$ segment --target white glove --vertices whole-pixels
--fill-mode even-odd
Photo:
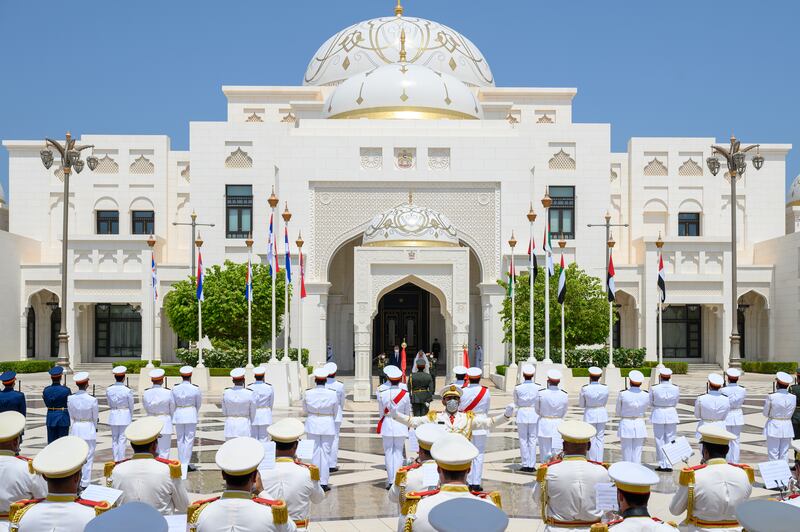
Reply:
[[[504,416],[507,418],[511,418],[514,414],[515,409],[515,405],[512,403],[508,405],[507,405],[505,409]]]

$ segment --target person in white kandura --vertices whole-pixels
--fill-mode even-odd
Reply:
[[[176,438],[178,457],[182,467],[182,477],[186,479],[187,472],[197,470],[190,464],[197,424],[199,420],[199,414],[202,404],[202,393],[199,387],[191,382],[193,371],[191,366],[186,365],[180,368],[182,382],[173,387],[172,392],[175,405],[175,411],[173,415],[173,421]]]
[[[547,387],[538,393],[535,404],[535,410],[539,417],[538,424],[538,439],[542,464],[548,462],[552,457],[560,452],[562,448],[562,441],[557,429],[558,425],[563,421],[568,409],[568,393],[559,387],[562,376],[560,371],[552,369],[547,372]]]
[[[33,471],[31,459],[18,454],[20,447],[22,434],[25,428],[26,420],[24,416],[16,411],[5,411],[0,414],[0,471],[3,480],[0,484],[0,530],[4,530],[3,525],[7,523],[11,504],[19,500],[43,498],[47,493],[47,486],[43,478]]]
[[[147,416],[159,417],[163,424],[158,442],[158,456],[165,459],[169,457],[169,453],[171,446],[171,440],[173,431],[172,422],[172,416],[175,411],[175,405],[174,398],[170,390],[163,386],[165,371],[159,367],[150,371],[149,375],[151,379],[152,386],[143,392],[142,401],[142,405]]]
[[[114,461],[119,461],[125,458],[127,443],[124,432],[128,425],[132,422],[135,402],[133,391],[125,383],[127,367],[119,365],[112,369],[115,382],[106,389],[107,402],[110,409],[108,423],[111,429],[112,452]]]
[[[620,419],[618,429],[618,434],[621,446],[622,460],[626,462],[641,463],[642,450],[647,433],[645,418],[650,401],[648,392],[640,388],[644,378],[642,372],[635,370],[628,374],[629,388],[620,392],[617,398],[616,409],[616,414]]]
[[[671,383],[672,370],[663,366],[659,371],[659,383],[653,386],[650,391],[651,422],[653,427],[657,458],[659,464],[655,471],[672,472],[672,465],[663,450],[664,445],[674,441],[677,435],[677,426],[679,419],[676,407],[679,401],[680,395],[679,387]]]
[[[330,468],[332,472],[338,471],[338,463],[339,443],[340,431],[343,420],[343,415],[345,403],[345,384],[335,378],[339,367],[333,362],[328,362],[324,367],[329,373],[326,383],[326,387],[335,391],[339,402],[339,409],[335,421],[336,432],[331,447],[331,454],[329,460]]]
[[[330,468],[329,461],[333,440],[336,433],[335,421],[339,408],[339,402],[336,392],[326,387],[328,373],[325,368],[317,368],[313,372],[315,383],[314,387],[306,391],[303,404],[304,414],[306,415],[305,428],[308,438],[314,442],[314,446],[312,463],[320,470],[320,483],[323,490],[328,491],[329,487]]]
[[[406,386],[400,382],[402,378],[402,371],[395,366],[385,366],[384,370],[389,386],[377,393],[378,410],[380,417],[376,431],[382,438],[385,465],[387,478],[386,489],[390,489],[397,471],[403,464],[403,453],[405,441],[408,437],[408,427],[390,417],[389,413],[393,409],[404,415],[411,415],[410,395]]]
[[[438,488],[438,473],[434,483],[430,483],[432,475],[426,474],[426,468],[436,469],[436,463],[430,454],[430,449],[435,442],[447,433],[443,425],[432,423],[427,423],[419,426],[416,430],[419,447],[418,457],[410,465],[399,468],[387,496],[392,501],[398,503],[402,506],[406,501],[405,494],[412,492],[424,491]]]
[[[480,384],[482,370],[478,366],[468,368],[467,373],[469,384],[464,390],[460,403],[460,412],[471,412],[480,417],[488,417],[491,399],[491,394],[488,388]],[[482,480],[485,449],[489,431],[485,429],[473,429],[471,441],[479,451],[467,476],[468,484],[473,491],[483,491],[481,484]]]
[[[524,381],[515,387],[513,395],[513,402],[517,410],[516,418],[521,458],[521,472],[534,472],[536,465],[538,433],[537,435],[539,417],[536,412],[535,405],[541,386],[534,381],[535,366],[531,364],[524,364],[521,369]]]
[[[695,402],[694,413],[698,421],[696,436],[699,441],[700,437],[699,428],[706,424],[712,423],[717,425],[722,428],[725,428],[725,421],[731,408],[729,398],[723,395],[720,390],[724,382],[722,376],[716,373],[711,373],[708,377],[708,392],[698,397]]]
[[[265,381],[266,367],[260,366],[253,368],[254,382],[247,387],[253,394],[253,401],[255,405],[255,412],[251,427],[251,436],[263,443],[269,440],[268,429],[272,423],[274,399],[274,387]]]
[[[225,418],[224,435],[226,440],[241,437],[251,437],[251,422],[255,417],[256,409],[253,392],[245,387],[245,370],[241,368],[236,368],[230,371],[233,386],[225,389],[223,393],[221,411]]]
[[[595,433],[591,438],[591,444],[587,453],[587,459],[602,463],[604,452],[604,441],[605,429],[608,418],[607,405],[609,397],[609,387],[599,381],[602,376],[602,369],[594,366],[588,369],[590,382],[581,388],[579,396],[579,407],[584,408],[583,421],[589,424],[595,429]]]
[[[791,418],[796,406],[797,397],[788,393],[788,388],[792,383],[792,376],[784,372],[777,372],[776,377],[776,391],[766,397],[762,413],[768,419],[762,431],[767,440],[767,453],[770,460],[785,460],[794,434]]]
[[[742,429],[744,425],[744,417],[742,407],[746,398],[747,393],[745,387],[739,384],[739,379],[741,375],[741,371],[736,368],[730,368],[725,372],[728,379],[728,384],[721,389],[721,393],[729,399],[730,406],[730,410],[725,420],[725,429],[737,437],[729,442],[729,451],[726,458],[728,462],[735,463],[739,463],[740,453],[740,437]]]
[[[90,484],[92,469],[96,447],[97,432],[96,427],[99,420],[99,413],[98,400],[87,391],[89,383],[89,372],[79,372],[74,374],[73,379],[78,388],[76,392],[68,397],[67,406],[71,422],[70,435],[79,437],[88,443],[88,452],[87,457],[82,469],[81,488],[85,489]]]

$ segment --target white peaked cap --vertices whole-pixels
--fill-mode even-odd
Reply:
[[[714,444],[727,445],[733,440],[738,439],[736,435],[717,425],[713,424],[705,424],[698,429],[701,441]]]
[[[607,473],[615,483],[618,489],[629,492],[638,493],[649,493],[651,486],[659,483],[659,477],[655,472],[640,464],[631,462],[618,462],[611,465]]]
[[[74,374],[73,379],[73,381],[77,384],[83,383],[88,381],[90,376],[88,372],[82,371]]]
[[[726,371],[726,375],[731,378],[738,378],[741,376],[741,372],[739,369],[735,368],[728,368]]]
[[[398,379],[402,377],[402,371],[394,365],[389,365],[384,368],[384,374],[390,379]]]
[[[193,372],[193,367],[188,365],[186,365],[181,367],[179,371],[181,375],[186,376],[191,376]]]
[[[151,442],[158,438],[163,427],[163,421],[159,418],[154,416],[150,416],[135,420],[125,429],[124,434],[127,439],[133,444],[139,445],[143,445]]]
[[[258,376],[265,375],[266,373],[266,368],[263,366],[258,366],[253,369],[253,374]]]
[[[245,370],[242,368],[235,368],[230,371],[230,377],[234,379],[241,379],[245,377]]]
[[[523,364],[521,368],[523,375],[535,375],[535,373],[536,369],[534,365],[530,364]]]
[[[160,368],[155,368],[149,372],[149,377],[152,379],[159,379],[163,378],[165,374],[165,370]]]
[[[482,375],[482,371],[480,368],[476,367],[470,367],[467,371],[467,375],[470,377],[481,377]]]
[[[338,366],[333,362],[329,362],[324,365],[325,370],[328,371],[328,374],[331,375],[337,372],[338,368]]]
[[[295,418],[284,418],[270,425],[267,430],[269,435],[273,441],[284,443],[291,443],[300,439],[305,433],[305,427],[302,422]]]
[[[223,471],[231,475],[245,475],[251,473],[257,469],[264,457],[265,451],[262,443],[255,439],[250,437],[238,437],[227,441],[219,448],[215,456],[215,461],[218,467]]]
[[[81,438],[74,436],[64,436],[47,445],[33,460],[33,467],[36,472],[51,478],[64,478],[78,472],[86,461],[89,450],[88,444]]]
[[[592,376],[601,376],[602,374],[602,369],[596,366],[593,366],[588,369],[588,373]]]
[[[474,459],[478,456],[479,452],[477,448],[468,440],[463,435],[455,433],[448,433],[438,439],[431,447],[431,455],[437,463],[442,469],[454,471],[462,471],[468,469]]]
[[[127,370],[126,366],[120,365],[116,366],[112,369],[112,374],[117,375],[122,375],[126,374]]]
[[[25,428],[26,420],[25,416],[16,411],[7,411],[0,413],[0,442],[6,442],[15,438],[23,432]]]
[[[779,372],[776,374],[776,378],[780,383],[790,385],[793,381],[792,376],[787,373],[783,372]]]
[[[453,373],[457,375],[466,374],[468,370],[465,366],[461,365],[458,365],[453,368]]]
[[[568,420],[560,423],[557,427],[557,429],[563,440],[572,443],[586,443],[590,441],[590,439],[596,435],[597,431],[591,424],[582,421],[574,420]]]
[[[327,379],[327,378],[329,374],[327,370],[323,367],[319,367],[321,368],[317,368],[313,371],[313,375],[316,380]]]
[[[660,375],[667,377],[671,377],[673,373],[673,372],[669,367],[664,367],[659,370]]]
[[[750,499],[737,505],[735,509],[736,518],[742,528],[750,532],[796,532],[797,524],[800,519],[800,507],[780,501],[759,499]]]
[[[644,376],[642,372],[637,370],[634,370],[629,373],[628,377],[630,382],[639,384],[643,383],[644,379]]]
[[[562,373],[558,370],[552,369],[547,371],[547,378],[550,380],[556,381],[556,380],[560,381],[562,377]]]
[[[708,383],[717,386],[721,386],[724,384],[724,380],[722,376],[717,373],[712,373],[708,375]]]
[[[415,431],[416,438],[417,438],[420,445],[423,449],[430,450],[433,444],[446,434],[447,432],[443,425],[440,425],[436,423],[426,423],[419,426]]]

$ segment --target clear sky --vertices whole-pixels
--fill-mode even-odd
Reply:
[[[491,65],[498,86],[577,87],[573,120],[580,122],[606,122],[612,124],[612,148],[624,152],[630,136],[714,136],[723,141],[733,132],[745,142],[793,143],[787,166],[787,183],[800,172],[800,72],[798,26],[800,3],[796,0],[769,1],[499,0],[404,0],[407,15],[434,19],[463,33],[479,47]],[[146,0],[126,1],[0,0],[0,42],[2,49],[0,96],[0,139],[41,139],[46,136],[62,137],[67,128],[74,134],[167,134],[174,149],[188,149],[188,122],[226,119],[225,100],[219,88],[223,85],[299,85],[310,56],[330,35],[359,20],[392,14],[394,0],[225,0]],[[0,148],[0,181],[7,190],[8,171],[7,152]]]

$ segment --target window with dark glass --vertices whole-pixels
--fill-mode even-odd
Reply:
[[[97,234],[119,234],[119,211],[109,211],[103,210],[101,211],[96,211],[96,230]]]
[[[252,231],[252,214],[253,198],[251,185],[226,185],[226,234],[227,238],[247,238]]]
[[[563,239],[564,240],[575,238],[575,186],[549,186],[549,194],[552,199],[552,203],[549,210],[550,234],[552,239],[557,240]]]
[[[34,307],[28,307],[26,318],[27,322],[26,335],[26,353],[28,358],[35,358],[36,318]]]
[[[149,235],[154,233],[154,211],[132,211],[132,221],[131,219],[132,234],[143,235]]]
[[[132,306],[125,304],[95,304],[95,357],[141,357],[141,339],[142,333],[141,316]]]
[[[701,306],[697,305],[670,305],[664,308],[662,319],[663,325],[663,340],[664,344],[663,351],[665,357],[672,358],[701,358],[701,333],[702,329]]]
[[[678,232],[679,236],[700,236],[700,213],[679,213],[678,224]]]

